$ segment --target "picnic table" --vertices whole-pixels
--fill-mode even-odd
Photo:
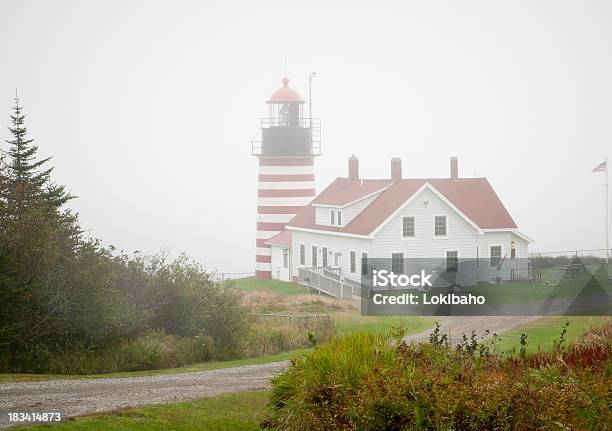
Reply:
[[[570,277],[574,278],[579,276],[587,272],[586,266],[582,263],[570,263],[572,264],[567,264],[559,268],[562,277]]]

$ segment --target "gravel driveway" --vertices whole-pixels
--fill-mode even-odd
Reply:
[[[168,403],[203,397],[209,397],[225,393],[268,388],[270,376],[288,367],[288,361],[252,365],[198,372],[123,378],[110,378],[75,380],[55,380],[36,382],[16,382],[0,384],[0,427],[9,427],[8,412],[61,412],[62,418],[147,404]]]
[[[109,411],[130,406],[175,402],[203,397],[209,397],[225,393],[268,388],[270,377],[288,367],[288,361],[257,365],[251,365],[207,371],[139,377],[72,380],[53,380],[37,382],[22,382],[0,383],[0,427],[9,427],[8,412],[61,412],[62,418],[98,412]],[[534,317],[443,317],[439,317],[443,333],[450,333],[453,338],[464,333],[469,334],[474,329],[482,333],[486,329],[498,333],[514,328],[534,319]],[[426,340],[431,330],[412,335],[406,339],[416,341]]]

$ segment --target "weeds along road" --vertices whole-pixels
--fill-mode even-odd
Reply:
[[[290,362],[284,361],[265,364],[243,366],[205,371],[138,377],[87,379],[79,380],[54,380],[35,382],[20,382],[0,383],[0,428],[12,425],[8,422],[8,412],[60,412],[64,418],[140,405],[176,402],[226,393],[269,388],[270,377],[286,368]],[[487,329],[498,333],[509,330],[533,320],[533,317],[468,317],[440,317],[441,334],[451,334],[451,338],[458,337],[463,333],[470,334],[472,330],[477,330],[480,335]],[[426,341],[432,330],[406,337],[408,341]]]

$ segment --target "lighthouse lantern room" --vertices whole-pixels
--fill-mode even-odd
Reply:
[[[315,185],[314,158],[320,154],[320,120],[313,118],[309,108],[308,117],[304,112],[305,102],[295,90],[289,87],[289,79],[285,76],[282,81],[283,86],[274,92],[268,101],[268,117],[260,119],[261,141],[251,141],[252,154],[259,159],[256,248],[256,277],[260,279],[273,279],[273,273],[283,269],[271,267],[270,245],[265,242],[283,231],[286,225],[315,195]],[[290,264],[290,257],[284,260]]]

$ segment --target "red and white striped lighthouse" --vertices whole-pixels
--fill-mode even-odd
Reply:
[[[261,119],[262,140],[252,142],[252,154],[258,157],[259,163],[256,244],[256,278],[261,279],[271,279],[271,261],[270,246],[264,242],[282,231],[287,223],[305,206],[315,197],[315,182],[314,157],[320,155],[320,120],[311,118],[311,113],[305,118],[303,110],[305,102],[297,92],[289,87],[289,80],[286,76],[282,81],[283,86],[274,92],[268,101],[268,117]]]

